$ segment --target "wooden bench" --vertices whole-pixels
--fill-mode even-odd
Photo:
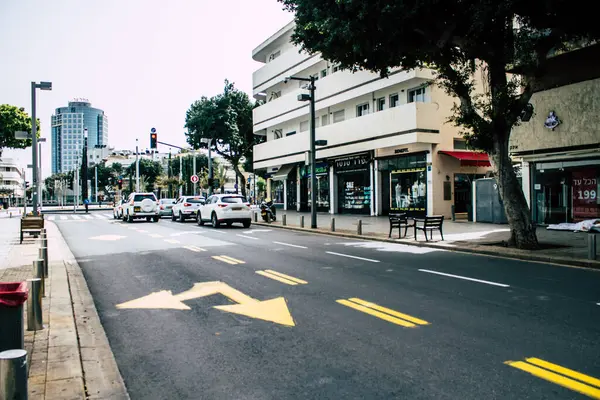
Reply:
[[[39,235],[44,227],[44,221],[43,217],[39,216],[30,216],[21,218],[20,227],[20,243],[22,243],[24,234],[26,232],[30,234]]]
[[[408,228],[414,226],[414,223],[410,223],[408,218],[405,213],[389,213],[389,220],[390,228],[388,238],[391,238],[391,235],[394,228],[398,228],[398,238],[406,237],[407,232]],[[401,235],[401,230],[404,226],[404,236]]]
[[[424,232],[426,240],[427,242],[429,239],[433,240],[433,230],[439,230],[442,240],[444,240],[443,235],[443,226],[444,216],[428,216],[421,219],[415,219],[414,228],[414,237],[417,241],[417,231],[420,230]],[[431,233],[430,234],[428,239],[427,232]]]

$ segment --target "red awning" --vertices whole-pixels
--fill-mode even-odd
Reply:
[[[491,166],[487,153],[474,152],[470,151],[439,151],[439,153],[447,155],[459,160],[460,160],[462,166],[470,166],[487,167]]]

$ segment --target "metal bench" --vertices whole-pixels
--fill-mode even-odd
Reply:
[[[417,231],[420,230],[424,232],[426,241],[430,239],[433,240],[433,230],[439,230],[442,240],[444,240],[443,235],[443,227],[444,215],[440,216],[427,216],[421,219],[415,219],[414,228],[414,237],[417,241]],[[430,234],[428,239],[427,232],[431,233]]]
[[[44,220],[42,216],[24,216],[20,222],[20,243],[22,243],[25,232],[32,234],[36,236],[42,233],[40,232],[44,227]]]
[[[406,237],[407,232],[408,228],[414,226],[414,223],[411,223],[409,219],[405,213],[389,213],[389,222],[390,226],[388,238],[391,238],[392,233],[394,228],[398,228],[398,238]],[[402,237],[401,232],[402,228],[404,228],[404,234]]]

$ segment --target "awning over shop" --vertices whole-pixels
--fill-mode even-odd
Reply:
[[[460,160],[462,166],[468,166],[487,167],[491,166],[488,155],[485,153],[476,152],[468,151],[439,151],[440,154],[443,154],[454,158]]]
[[[284,165],[276,172],[272,174],[271,179],[273,180],[283,180],[287,179],[288,176],[291,171],[295,166],[295,164],[286,164],[288,165]]]

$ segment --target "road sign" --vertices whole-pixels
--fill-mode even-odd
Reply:
[[[25,131],[15,131],[14,134],[15,135],[15,139],[23,140],[26,139],[31,139],[31,134]]]
[[[234,184],[234,187],[237,191],[238,187],[238,184],[236,184],[238,183]]]
[[[296,326],[290,313],[285,299],[281,297],[260,301],[245,294],[220,281],[211,281],[213,282],[195,283],[191,289],[175,295],[170,291],[165,290],[152,293],[146,296],[116,305],[117,309],[163,309],[186,310],[192,309],[183,301],[219,294],[223,295],[236,304],[213,306],[220,310],[267,321],[287,326]]]
[[[193,175],[190,177],[190,181],[193,183],[197,183],[199,181],[199,177],[197,175]]]

